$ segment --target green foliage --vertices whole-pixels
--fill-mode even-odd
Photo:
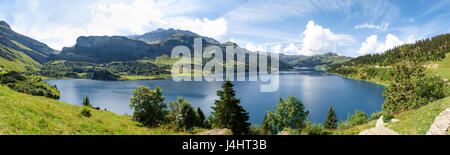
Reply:
[[[383,95],[386,99],[383,105],[383,110],[392,115],[401,112],[413,109],[416,109],[431,102],[445,97],[444,90],[445,84],[440,78],[426,74],[423,65],[418,57],[413,55],[418,55],[418,50],[409,50],[408,46],[402,47],[402,53],[407,53],[412,56],[406,60],[396,63],[393,67],[392,78],[392,82],[391,86],[387,88]]]
[[[349,114],[347,118],[347,120],[339,122],[337,128],[341,130],[342,129],[347,129],[354,126],[359,125],[366,123],[370,121],[370,119],[365,112],[358,110],[357,110],[351,115]]]
[[[207,123],[206,121],[205,123],[206,119],[205,115],[199,106],[197,109],[196,115],[196,119],[197,121],[196,126],[206,128],[207,126],[206,122]]]
[[[375,112],[371,114],[371,120],[376,120],[380,118],[380,117],[384,115],[384,112]]]
[[[440,59],[444,58],[446,53],[450,52],[450,34],[444,34],[431,38],[418,41],[412,44],[409,44],[394,48],[385,52],[382,54],[370,54],[353,59],[350,61],[339,66],[365,65],[374,65],[387,66],[392,65],[396,63],[401,60],[405,60],[414,57],[418,58],[417,60],[421,62],[434,61],[440,60]],[[402,48],[406,47],[407,45],[409,49],[417,50],[416,54],[411,55],[411,53],[406,53],[402,52]]]
[[[88,96],[85,96],[85,97],[82,102],[82,105],[88,107],[92,107],[92,105],[91,104]]]
[[[91,117],[92,113],[91,115],[91,111],[89,107],[83,107],[82,111],[81,111],[80,115],[86,117]]]
[[[325,127],[319,124],[314,124],[306,126],[303,132],[307,134],[308,135],[326,135],[325,128]]]
[[[122,76],[147,76],[158,75],[171,74],[167,70],[166,72],[167,66],[160,66],[153,63],[152,61],[143,59],[145,60],[139,60],[120,62],[114,62],[102,64],[89,63],[85,62],[58,61],[54,61],[45,63],[40,71],[40,75],[57,78],[62,78],[66,77],[71,78],[92,78],[93,73],[97,71],[104,70],[108,71],[114,74]]]
[[[215,101],[215,106],[211,108],[215,111],[211,114],[214,116],[213,121],[215,127],[222,128],[226,128],[231,129],[232,133],[236,135],[248,134],[249,132],[250,123],[248,123],[249,117],[247,112],[243,109],[243,107],[239,105],[241,100],[235,97],[235,92],[233,89],[233,84],[229,81],[225,81],[222,86],[223,90],[217,91],[217,95],[221,98]]]
[[[121,77],[119,76],[114,74],[106,70],[96,70],[90,75],[91,79],[96,80],[101,80],[112,81],[117,80]]]
[[[53,87],[41,81],[43,80],[38,77],[33,77],[29,76],[29,77],[23,75],[19,73],[14,71],[10,71],[10,72],[4,74],[0,74],[0,78],[1,84],[6,84],[9,88],[18,92],[24,93],[36,96],[44,96],[49,98],[58,99],[60,96],[60,94],[56,87]]]
[[[191,128],[195,126],[202,127],[203,124],[199,124],[199,118],[197,113],[194,109],[189,102],[185,101],[183,97],[178,97],[177,101],[168,103],[169,107],[168,117],[169,121],[173,124],[176,124],[179,128],[183,128],[188,130],[193,129]],[[204,117],[203,120],[204,122]]]
[[[334,53],[325,53],[327,54],[310,56],[294,55],[280,55],[280,60],[283,62],[295,67],[311,67],[322,66],[326,66],[334,64],[340,64],[348,61],[352,59],[353,58],[338,55]]]
[[[268,119],[267,120],[267,116],[268,118],[267,113],[264,117],[261,127],[263,133],[261,134],[268,135],[274,134],[277,132],[275,131],[274,131]]]
[[[154,127],[165,122],[165,118],[167,114],[166,104],[163,103],[165,99],[162,95],[163,89],[162,91],[157,85],[154,90],[149,89],[151,88],[145,87],[140,87],[136,88],[133,92],[133,97],[129,100],[131,101],[130,108],[134,109],[133,120],[140,122],[144,126]]]
[[[305,107],[304,107],[303,103],[293,96],[289,96],[286,100],[284,100],[280,98],[279,101],[278,105],[274,108],[275,113],[269,112],[267,114],[267,120],[266,125],[269,126],[266,131],[273,132],[270,134],[274,134],[277,133],[281,131],[285,128],[291,128],[295,130],[301,130],[305,125],[305,123],[308,118],[309,111],[305,111]]]
[[[370,120],[366,113],[362,111],[358,110],[356,110],[354,114],[350,116],[348,120],[352,126],[357,125],[359,125],[369,122]]]
[[[334,129],[338,126],[337,125],[338,120],[335,112],[331,106],[326,117],[325,123],[324,124],[324,128],[329,129]]]

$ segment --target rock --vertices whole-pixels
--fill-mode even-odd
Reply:
[[[382,116],[377,120],[376,125],[376,127],[369,129],[363,131],[358,134],[360,135],[399,135],[398,133],[388,128],[384,127],[385,124],[383,120],[383,116]]]
[[[286,131],[282,131],[277,134],[278,135],[288,135],[290,134]]]
[[[430,127],[429,131],[425,134],[428,135],[446,135],[450,127],[450,108],[447,108],[447,109],[440,114],[440,115],[435,118],[434,122]]]
[[[399,135],[398,133],[392,130],[385,127],[377,127],[373,128],[370,129],[366,130],[365,130],[359,133],[359,135]]]
[[[401,120],[396,119],[392,119],[391,122],[391,123],[395,122],[399,122]]]

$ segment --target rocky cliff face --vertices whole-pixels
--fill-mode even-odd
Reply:
[[[85,62],[102,63],[106,63],[114,61],[122,61],[137,60],[141,59],[145,57],[151,58],[155,58],[161,54],[160,50],[158,45],[151,45],[141,41],[125,38],[127,37],[113,36],[112,37],[106,36],[94,36],[84,37],[84,36],[78,38],[75,46],[67,48],[64,48],[60,54],[52,56],[52,59],[61,59],[65,60]]]

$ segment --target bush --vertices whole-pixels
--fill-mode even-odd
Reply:
[[[319,124],[313,124],[308,126],[304,129],[307,135],[324,135],[326,134],[325,130],[323,126]]]
[[[270,112],[267,113],[267,122],[268,126],[273,133],[274,134],[279,132],[286,128],[291,128],[295,130],[301,130],[305,125],[306,121],[308,118],[309,111],[305,111],[305,108],[302,102],[298,100],[293,96],[289,96],[288,99],[284,100],[280,98],[279,100],[279,104],[274,108],[275,112],[274,113]]]
[[[185,101],[183,97],[178,97],[177,101],[168,103],[169,107],[168,116],[167,116],[170,123],[178,125],[179,128],[188,129],[188,130],[195,126],[199,127],[203,127],[204,126],[204,122],[205,120],[203,112],[199,109],[198,108],[198,112],[196,112],[189,102]],[[200,112],[201,114],[198,113]]]
[[[89,107],[83,107],[82,111],[81,111],[80,115],[86,117],[91,117],[91,111]]]
[[[371,114],[371,120],[376,120],[380,118],[383,114],[383,112],[375,112]]]
[[[359,125],[369,122],[370,120],[366,113],[362,111],[358,110],[356,110],[354,114],[349,117],[348,120],[351,126]]]
[[[366,123],[370,121],[369,117],[367,116],[365,112],[358,110],[357,109],[353,115],[348,114],[347,120],[343,121],[340,121],[337,128],[341,130],[343,129],[347,129],[354,126],[359,125]]]
[[[347,120],[345,121],[340,121],[338,124],[337,129],[339,130],[343,130],[348,129],[352,127],[351,123]]]
[[[163,89],[162,91],[157,85],[154,90],[149,89],[151,88],[145,87],[139,87],[133,91],[133,97],[129,100],[131,101],[130,108],[134,109],[133,120],[139,122],[145,126],[154,127],[158,125],[166,122],[166,114],[167,116],[166,104],[163,103],[165,99],[162,95]]]

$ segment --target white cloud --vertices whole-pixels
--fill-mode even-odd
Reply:
[[[282,52],[281,47],[282,49],[282,45],[280,44],[276,44],[278,45],[273,46],[272,52],[277,53],[281,53]]]
[[[305,55],[312,55],[324,53],[329,52],[336,52],[336,49],[341,46],[346,46],[350,43],[354,42],[354,40],[351,36],[344,34],[334,34],[330,29],[324,28],[321,26],[314,23],[314,21],[309,21],[306,27],[306,29],[303,33],[304,37],[302,43],[302,47],[298,54]]]
[[[378,53],[382,53],[388,50],[401,45],[405,43],[404,42],[394,35],[390,34],[388,34],[384,42],[385,43],[378,41],[378,36],[376,35],[372,35],[367,38],[365,42],[362,43],[360,50],[356,51],[359,53],[363,55],[370,54]]]
[[[384,21],[381,25],[377,25],[365,23],[363,24],[354,26],[355,29],[365,29],[363,28],[370,29],[374,29],[380,31],[386,31],[388,29],[389,25],[389,23],[385,22]]]
[[[265,49],[263,47],[257,46],[250,42],[248,43],[247,44],[245,48],[246,49],[250,51],[256,52],[259,51],[265,51]]]
[[[298,47],[292,43],[290,44],[285,48],[282,50],[286,53],[291,53],[298,54],[300,51]]]
[[[150,29],[163,28],[171,28],[189,30],[204,36],[220,39],[224,35],[227,33],[227,22],[224,18],[220,18],[213,20],[207,18],[199,19],[200,18],[193,19],[179,15],[175,12],[169,12],[166,10],[179,9],[184,9],[179,7],[169,6],[165,2],[157,3],[153,1],[136,0],[129,4],[123,3],[109,3],[105,4],[101,3],[92,6],[92,22],[88,26],[88,31],[90,34],[101,35],[135,34],[141,34],[146,32]],[[186,10],[181,12],[188,12],[191,8]]]
[[[8,17],[11,18],[11,27],[16,31],[46,43],[51,47],[59,50],[63,47],[73,46],[77,38],[82,35],[127,35],[142,34],[158,28],[170,28],[188,30],[199,34],[205,36],[214,38],[224,42],[228,34],[228,22],[223,18],[212,19],[204,18],[191,18],[184,15],[201,9],[201,5],[196,4],[201,2],[183,1],[165,1],[143,0],[117,1],[99,1],[79,7],[86,10],[77,9],[84,12],[77,14],[83,17],[83,22],[75,22],[75,24],[68,22],[60,22],[53,19],[42,7],[48,7],[43,2],[35,1],[28,3],[23,2],[15,4],[11,4],[15,7],[26,8],[25,11],[15,12]],[[65,18],[75,18],[70,15]],[[0,17],[3,16],[2,12],[0,9]],[[64,15],[71,14],[74,10],[70,10],[73,11]]]

